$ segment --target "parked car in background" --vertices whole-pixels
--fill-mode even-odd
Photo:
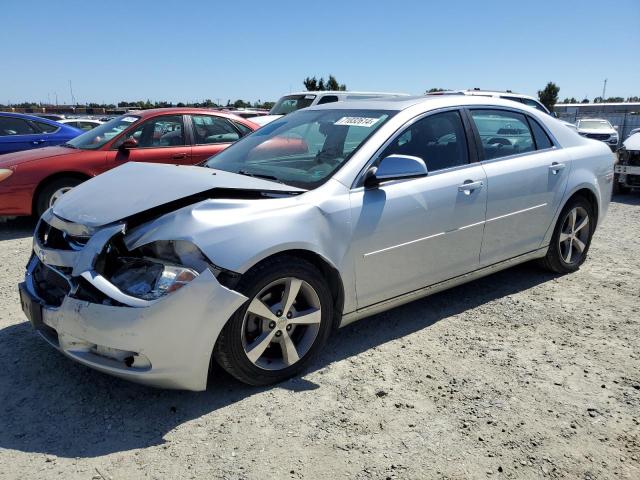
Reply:
[[[56,121],[64,120],[67,117],[63,114],[45,113],[33,113],[32,115],[37,117],[44,118],[49,120]]]
[[[635,128],[633,129],[632,129],[627,137],[628,138],[637,133],[640,133],[640,128]]]
[[[200,163],[228,147],[233,142],[257,129],[257,125],[245,119],[224,113],[201,109],[168,108],[139,111],[118,117],[58,146],[43,148],[37,150],[10,154],[0,157],[0,216],[40,215],[62,195],[80,183],[110,169],[128,162],[150,162],[189,165]],[[67,126],[55,124],[56,128],[73,130],[76,135],[83,132]],[[104,198],[108,204],[112,200]]]
[[[34,247],[20,291],[24,311],[41,336],[71,359],[106,373],[158,387],[205,390],[210,367],[216,362],[241,381],[257,386],[277,382],[298,373],[322,350],[333,328],[523,262],[538,259],[545,268],[561,273],[576,272],[585,261],[595,227],[605,218],[611,195],[614,156],[603,143],[578,136],[545,112],[499,99],[464,96],[420,97],[338,102],[302,109],[262,128],[198,167],[131,163],[105,173],[66,194],[44,214],[34,234]],[[285,139],[303,141],[309,148],[302,152],[283,152],[269,147]]]
[[[525,104],[526,105],[537,109],[543,112],[553,116],[551,112],[538,100],[530,96],[509,91],[496,91],[476,89],[470,89],[466,90],[454,90],[428,93],[427,95],[452,95],[459,94],[473,96],[477,96],[499,98]]]
[[[609,145],[612,151],[616,150],[619,140],[619,136],[617,131],[608,120],[596,118],[584,118],[577,120],[576,125],[578,133],[585,137],[601,141]]]
[[[94,119],[86,118],[71,118],[62,120],[58,122],[67,125],[86,131],[90,130],[104,123],[103,121]]]
[[[221,108],[220,111],[226,112],[231,114],[245,118],[249,118],[256,117],[265,116],[269,114],[268,110],[249,108]]]
[[[615,167],[614,189],[614,193],[625,193],[634,188],[640,188],[640,130],[629,137],[623,142],[623,146],[618,151],[618,161]]]
[[[26,150],[39,149],[44,147],[62,144],[80,135],[83,131],[70,126],[65,125],[46,119],[35,116],[4,112],[0,112],[0,154],[4,154]]]
[[[338,91],[313,91],[311,92],[302,92],[294,93],[281,97],[272,108],[267,115],[254,118],[251,120],[262,126],[267,124],[285,115],[298,110],[312,106],[350,100],[362,100],[385,97],[408,97],[408,94],[396,93],[374,92]]]

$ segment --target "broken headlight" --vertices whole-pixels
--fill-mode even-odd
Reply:
[[[131,296],[146,300],[156,300],[183,287],[197,277],[199,273],[207,269],[214,271],[212,266],[197,247],[188,241],[156,241],[125,253],[115,254],[107,261],[110,281],[123,292]]]
[[[129,295],[146,300],[155,300],[179,289],[197,277],[198,273],[187,267],[165,264],[146,259],[128,258],[123,258],[121,267],[112,275],[111,282],[123,292]]]

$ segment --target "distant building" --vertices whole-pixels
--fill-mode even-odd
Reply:
[[[587,114],[591,115],[596,114],[625,113],[635,112],[640,114],[640,103],[572,103],[568,104],[556,104],[554,107],[554,111],[558,113],[578,114],[582,115]]]

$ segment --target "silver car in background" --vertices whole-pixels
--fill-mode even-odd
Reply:
[[[534,258],[553,272],[573,273],[585,260],[596,225],[604,218],[611,195],[614,157],[605,143],[583,138],[544,112],[497,98],[451,95],[332,103],[295,112],[269,124],[199,166],[130,163],[85,182],[61,198],[40,220],[34,236],[34,249],[20,290],[23,309],[40,334],[65,355],[92,368],[134,381],[166,388],[205,390],[211,363],[216,362],[242,382],[259,385],[280,381],[301,371],[323,347],[333,329],[364,317]]]

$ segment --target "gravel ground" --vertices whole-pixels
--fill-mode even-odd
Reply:
[[[0,478],[128,479],[133,478],[356,478],[640,478],[640,322],[640,196],[619,196],[596,234],[588,261],[578,273],[561,277],[548,274],[531,265],[523,265],[351,325],[336,334],[325,352],[306,375],[271,388],[247,388],[219,372],[205,393],[154,390],[115,379],[75,364],[46,346],[29,327],[20,310],[16,289],[29,254],[31,221],[19,220],[0,225]]]

